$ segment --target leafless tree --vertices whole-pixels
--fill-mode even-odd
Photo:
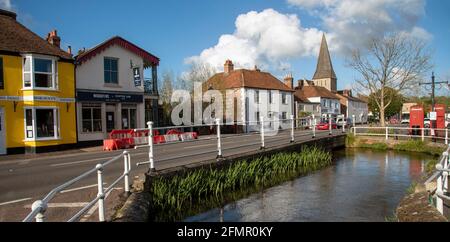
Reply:
[[[178,84],[179,84],[178,88],[183,89],[190,91],[192,91],[194,86],[194,83],[197,82],[203,83],[205,82],[216,73],[216,70],[208,64],[206,63],[201,63],[195,62],[190,65],[190,66],[189,70],[178,77]]]
[[[425,74],[429,72],[432,66],[430,63],[431,55],[426,46],[425,42],[404,34],[393,33],[395,34],[389,34],[380,38],[373,39],[367,49],[356,49],[352,51],[351,58],[347,59],[347,64],[362,76],[355,81],[355,87],[360,92],[372,94],[380,111],[380,121],[382,126],[386,126],[385,117],[385,110],[392,102],[392,94],[387,90],[392,90],[404,94],[409,91],[417,89],[419,83],[423,78]]]

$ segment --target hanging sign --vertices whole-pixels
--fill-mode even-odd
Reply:
[[[136,87],[141,86],[142,84],[141,78],[140,69],[139,67],[135,67],[134,69],[133,67],[133,73],[134,83]]]

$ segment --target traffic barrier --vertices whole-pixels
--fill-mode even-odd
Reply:
[[[190,132],[186,133],[180,134],[181,141],[189,141],[194,140],[198,138],[197,133],[193,132]]]
[[[169,135],[164,135],[165,142],[167,143],[172,142],[176,142],[180,141],[180,135],[178,134],[167,134]]]

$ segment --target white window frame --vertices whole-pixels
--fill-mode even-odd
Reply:
[[[139,126],[138,121],[138,108],[133,105],[123,105],[120,112],[121,114],[121,125],[122,129],[126,129],[123,126],[123,120],[122,111],[126,109],[127,111],[127,115],[128,129],[134,129],[138,127]],[[131,114],[130,110],[135,110],[136,118],[135,116],[136,127],[132,128],[131,127]]]
[[[286,93],[282,92],[281,95],[282,103],[283,105],[287,105],[288,104],[287,97],[288,95]]]
[[[51,106],[27,106],[29,107],[24,107],[24,121],[25,141],[44,141],[59,140],[60,138],[60,112],[59,107]],[[38,109],[52,109],[53,111],[54,124],[55,136],[53,137],[38,138],[37,135],[36,111],[36,110],[40,110]],[[27,135],[27,125],[26,114],[27,110],[32,110],[32,126],[33,138],[28,138]]]
[[[255,90],[254,95],[254,100],[256,104],[260,104],[261,102],[260,92],[259,90]]]
[[[33,54],[22,55],[22,78],[23,90],[36,90],[53,91],[57,91],[59,90],[58,79],[58,58],[50,56],[37,55]],[[52,79],[52,87],[48,88],[42,87],[36,87],[35,82],[35,74],[49,74],[51,73],[35,72],[34,68],[35,64],[34,63],[35,59],[39,59],[48,60],[52,61],[52,71],[51,75]],[[30,78],[31,86],[26,88],[25,84],[25,74],[30,74]],[[29,72],[25,72],[25,63],[24,59],[25,59],[29,60],[30,64],[30,68]]]

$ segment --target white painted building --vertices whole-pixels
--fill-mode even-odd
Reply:
[[[97,46],[81,53],[76,58],[76,78],[78,142],[84,142],[101,141],[108,137],[109,133],[113,130],[120,130],[146,127],[147,120],[157,122],[158,113],[157,70],[159,59],[151,54],[120,37],[114,37]],[[152,78],[148,79],[144,78],[144,72],[146,68],[151,68]]]
[[[229,90],[234,90],[235,101],[228,99],[225,103],[226,108],[234,105],[234,122],[240,123],[233,130],[233,132],[248,132],[257,128],[256,122],[260,122],[260,117],[264,117],[265,121],[272,121],[265,124],[269,128],[278,129],[276,120],[281,120],[290,119],[293,114],[293,99],[292,78],[287,78],[284,83],[273,76],[269,73],[260,71],[259,69],[249,70],[242,69],[238,70],[234,70],[234,65],[228,60],[225,64],[225,69],[223,73],[219,73],[210,78],[204,85],[204,89],[213,90],[218,90],[224,93]]]
[[[336,94],[340,99],[341,108],[342,112],[340,112],[351,120],[349,121],[359,124],[363,123],[367,123],[369,115],[368,105],[369,104],[364,101],[352,96],[352,94],[351,90],[342,90],[344,91],[340,91]],[[354,118],[356,120],[353,120],[353,116]]]

